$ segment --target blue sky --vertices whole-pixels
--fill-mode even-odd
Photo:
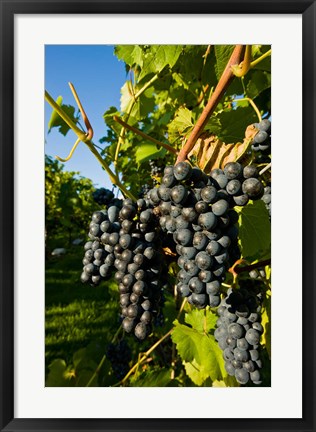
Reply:
[[[120,90],[126,79],[125,65],[114,56],[114,46],[104,45],[45,45],[45,88],[55,100],[61,94],[64,104],[77,106],[68,85],[69,80],[74,85],[94,130],[94,143],[98,145],[98,140],[106,134],[106,127],[102,115],[111,106],[120,107]],[[70,160],[65,163],[65,171],[80,171],[80,174],[91,179],[96,186],[111,188],[111,184],[107,175],[102,169],[98,162],[85,145],[81,142]],[[64,158],[68,155],[77,138],[71,130],[65,137],[59,133],[56,127],[48,135],[47,126],[52,110],[49,104],[45,101],[45,153],[51,156],[57,155]]]

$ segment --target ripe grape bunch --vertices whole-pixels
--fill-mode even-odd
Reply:
[[[140,199],[135,203],[129,199],[119,200],[107,209],[93,213],[89,234],[90,240],[85,245],[85,255],[83,261],[83,271],[81,275],[81,281],[93,285],[98,285],[101,281],[109,278],[113,275],[118,284],[123,329],[129,333],[133,332],[138,339],[143,340],[150,333],[152,321],[160,315],[160,310],[163,299],[162,290],[163,278],[161,274],[164,267],[158,222],[153,212],[144,199]]]
[[[119,381],[126,375],[130,368],[129,363],[132,359],[132,353],[130,348],[125,339],[121,339],[118,343],[114,344],[115,343],[109,343],[106,350],[106,354],[107,358],[110,362],[115,376]]]
[[[237,162],[227,163],[223,170],[215,168],[209,175],[185,162],[180,162],[176,166],[166,166],[160,185],[150,190],[146,196],[134,202],[130,199],[113,200],[107,209],[93,213],[89,233],[90,241],[86,242],[81,281],[95,285],[113,276],[118,284],[123,329],[129,333],[133,332],[139,340],[144,340],[151,331],[152,323],[160,317],[163,298],[162,288],[167,271],[164,271],[165,261],[162,248],[171,239],[178,256],[179,268],[177,290],[182,297],[187,297],[189,303],[199,308],[216,307],[221,303],[220,294],[221,284],[229,267],[239,258],[237,221],[238,216],[233,207],[246,205],[249,199],[260,199],[264,192],[263,186],[259,179],[256,167],[251,165],[244,167]]]
[[[154,160],[150,160],[149,163],[150,170],[150,174],[152,178],[159,177],[161,176],[165,167],[166,163],[164,159],[156,159]]]
[[[114,199],[114,195],[113,192],[108,189],[102,187],[95,190],[92,195],[95,202],[99,204],[100,205],[106,206],[110,205],[112,200]]]
[[[223,170],[219,169],[212,170],[209,176],[198,168],[193,168],[186,162],[181,162],[174,166],[167,166],[164,171],[160,186],[152,189],[147,196],[150,204],[155,207],[160,216],[159,221],[162,230],[168,235],[172,235],[179,256],[178,261],[179,268],[177,290],[182,297],[187,297],[189,302],[199,308],[204,308],[208,305],[216,308],[220,302],[220,291],[221,283],[225,278],[225,274],[231,264],[237,259],[236,255],[238,231],[236,224],[238,216],[232,207],[246,205],[250,199],[255,200],[261,198],[264,191],[263,186],[258,178],[258,172],[255,166],[249,165],[244,168],[237,162],[227,163]]]
[[[237,290],[228,289],[226,297],[221,302],[217,310],[219,317],[217,321],[217,328],[214,335],[219,345],[223,352],[223,357],[225,361],[225,368],[229,375],[234,376],[239,383],[245,385],[249,380],[256,384],[261,384],[261,379],[260,370],[262,367],[262,360],[260,357],[260,338],[263,332],[263,328],[261,324],[261,298],[260,293],[244,288]]]
[[[265,155],[270,154],[271,150],[271,122],[267,119],[263,119],[265,120],[262,120],[258,123],[254,123],[254,127],[259,130],[258,131],[258,132],[254,137],[252,145],[252,150],[256,152],[260,152]]]
[[[264,202],[269,213],[270,218],[271,216],[271,185],[269,185],[264,188],[264,193],[262,197],[263,202]]]

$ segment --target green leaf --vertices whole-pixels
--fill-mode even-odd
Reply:
[[[271,243],[271,226],[268,213],[264,203],[261,199],[253,202],[250,201],[245,207],[234,207],[239,214],[239,243],[241,250],[242,257],[249,260],[255,256],[257,260],[259,256],[263,256],[270,253]]]
[[[133,378],[130,382],[132,386],[145,387],[166,387],[171,381],[171,368],[163,368],[158,370],[147,370],[145,371],[134,379]]]
[[[121,89],[121,111],[125,113],[130,113],[129,120],[129,124],[134,124],[141,120],[154,110],[155,105],[155,101],[153,97],[146,97],[152,93],[149,90],[143,93],[135,100],[133,93],[132,94],[131,84],[127,81]]]
[[[170,141],[173,141],[170,138],[175,138],[188,132],[193,128],[192,115],[191,111],[190,110],[186,108],[180,107],[177,111],[173,120],[169,123],[168,128],[168,134]]]
[[[119,45],[115,47],[114,52],[118,59],[123,61],[130,66],[132,66],[136,64],[142,67],[143,65],[143,52],[140,46],[138,45]]]
[[[209,378],[213,381],[222,379],[227,374],[224,368],[224,362],[222,357],[222,353],[219,347],[213,336],[204,336],[201,340],[200,346],[201,358],[202,361],[198,361],[194,359],[190,362],[183,362],[187,373],[191,380],[197,385],[201,385]]]
[[[150,143],[143,143],[139,145],[136,151],[135,156],[136,163],[140,164],[141,163],[145,162],[151,159],[154,159],[163,158],[166,153],[166,148],[165,150],[162,146],[158,151],[157,145],[149,142]]]
[[[195,358],[200,364],[200,347],[201,339],[203,335],[191,328],[176,321],[175,322],[175,327],[172,333],[172,341],[176,344],[178,352],[182,359],[182,360],[192,362]]]
[[[253,60],[255,60],[262,56],[264,53],[271,49],[271,45],[252,45],[252,56]],[[253,69],[254,70],[258,69],[259,70],[263,70],[269,72],[271,72],[271,55],[266,58],[258,63]]]
[[[48,133],[50,132],[52,128],[57,127],[59,128],[59,132],[63,135],[66,136],[66,135],[70,129],[70,128],[67,123],[63,120],[55,110],[53,110],[50,119],[48,123]],[[74,123],[77,124],[77,123],[79,119],[79,114],[75,115],[75,109],[73,106],[69,105],[63,105],[62,102],[63,98],[60,95],[56,100],[56,102]]]
[[[171,67],[173,67],[177,61],[182,51],[182,45],[151,45],[147,52],[146,56],[144,57],[144,61],[142,70],[139,76],[139,80],[140,80],[150,73],[159,73],[168,65]]]
[[[215,50],[216,62],[215,69],[218,80],[220,78],[228,62],[235,47],[235,45],[215,45]]]
[[[189,86],[184,80],[182,75],[178,73],[174,72],[172,75],[172,76],[176,83],[180,86],[182,86],[186,89],[190,88],[189,87]]]
[[[48,387],[67,387],[75,385],[75,376],[73,371],[67,366],[65,361],[61,359],[54,359],[49,368],[49,373],[45,385]]]
[[[83,348],[78,350],[74,353],[73,358],[74,367],[76,368],[79,364],[86,356],[86,348]]]
[[[178,352],[186,368],[186,370],[193,382],[199,385],[207,379],[211,377],[211,380],[222,379],[222,377],[227,375],[224,366],[224,362],[221,351],[213,335],[202,333],[194,329],[175,321],[175,326],[172,335],[172,339],[176,346]],[[194,323],[197,320],[193,319]]]
[[[103,114],[103,118],[107,126],[112,129],[117,133],[115,134],[119,134],[122,127],[122,126],[113,119],[113,116],[120,116],[120,112],[118,111],[116,107],[112,106]]]
[[[216,117],[217,120],[221,126],[221,128],[216,128],[216,122],[212,123],[214,126],[214,133],[216,133],[219,139],[226,143],[242,142],[245,136],[245,133],[247,126],[257,121],[258,120],[254,110],[251,106],[245,107],[240,106],[233,110],[226,110],[219,113]]]
[[[201,310],[196,309],[192,309],[190,312],[185,314],[185,322],[201,333],[205,332],[207,333],[216,326],[217,316],[211,311],[209,307],[208,308]]]
[[[130,106],[130,104],[134,102],[134,98],[131,89],[131,83],[128,81],[127,80],[123,86],[122,85],[121,92],[120,104],[121,110],[122,112],[126,112],[129,110]]]
[[[247,86],[247,96],[253,99],[254,99],[262,92],[267,89],[271,87],[271,73],[260,70],[256,70],[251,73],[251,78],[248,83]]]
[[[221,133],[222,128],[221,119],[217,116],[211,116],[208,121],[205,127],[205,129],[215,135],[219,136]]]
[[[201,386],[207,378],[203,370],[199,364],[194,360],[191,362],[183,362],[187,375],[189,376],[193,383],[197,385],[197,386]]]
[[[50,121],[49,119],[48,126],[48,133],[50,133],[51,129],[56,125],[60,117],[56,110],[53,110],[51,114]],[[62,96],[58,96],[58,97],[56,100],[56,104],[59,106],[63,105],[62,104],[63,99]]]

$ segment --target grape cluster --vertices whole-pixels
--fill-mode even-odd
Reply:
[[[103,280],[108,280],[113,273],[113,264],[115,260],[115,251],[118,250],[116,243],[121,226],[118,220],[117,216],[122,206],[122,200],[117,199],[112,201],[113,204],[106,209],[94,212],[91,219],[88,236],[91,241],[86,242],[84,246],[85,254],[82,262],[83,264],[83,270],[81,276],[81,281],[96,286]]]
[[[265,204],[271,218],[271,186],[266,186],[264,189],[264,193],[262,197],[262,199]]]
[[[138,339],[144,340],[151,330],[151,324],[154,318],[159,314],[161,306],[162,296],[161,290],[163,281],[162,272],[164,263],[160,240],[158,223],[152,208],[147,207],[147,202],[143,199],[139,199],[135,207],[130,200],[128,205],[123,206],[119,216],[122,220],[122,224],[121,237],[119,241],[123,249],[120,256],[117,256],[114,265],[116,268],[115,278],[119,285],[121,313],[123,318],[122,325],[124,330],[129,333],[133,331]],[[134,219],[137,213],[136,222]]]
[[[249,277],[252,279],[265,279],[266,277],[266,273],[264,268],[256,268],[258,269],[254,269],[249,272]]]
[[[106,352],[106,358],[110,361],[112,368],[114,374],[117,379],[120,380],[128,373],[129,369],[129,364],[132,358],[131,350],[128,344],[125,339],[121,339],[117,344],[111,343],[108,344]]]
[[[141,198],[135,203],[129,199],[125,199],[116,203],[105,210],[93,212],[89,233],[90,240],[85,245],[85,255],[83,261],[83,270],[80,281],[96,285],[112,276],[114,270],[114,277],[118,284],[123,329],[129,333],[133,331],[138,339],[143,340],[150,333],[152,320],[160,313],[160,302],[162,298],[161,290],[164,279],[161,274],[163,269],[163,261],[158,223],[152,208],[148,208],[148,202]]]
[[[217,312],[219,316],[216,329],[214,335],[219,345],[223,352],[223,357],[225,361],[225,368],[229,375],[234,376],[239,383],[245,385],[249,380],[256,384],[262,384],[260,370],[262,366],[260,339],[263,332],[263,328],[261,324],[261,304],[262,300],[260,292],[243,288],[237,290],[228,289],[226,297],[221,302]]]
[[[148,194],[149,203],[156,208],[160,216],[159,221],[161,227],[164,232],[172,236],[179,256],[178,261],[179,268],[177,290],[182,297],[187,297],[189,302],[199,308],[203,308],[207,306],[216,307],[220,302],[220,287],[231,261],[230,255],[234,257],[238,256],[237,238],[238,230],[235,225],[238,219],[237,213],[233,209],[234,205],[245,206],[249,199],[260,199],[263,194],[263,184],[257,179],[258,173],[255,167],[250,165],[244,168],[238,163],[227,163],[223,170],[219,169],[213,169],[209,176],[197,168],[192,168],[187,162],[181,162],[174,166],[167,166],[164,171],[160,186],[152,189]]]
[[[100,205],[104,206],[108,206],[114,198],[114,196],[113,192],[108,189],[101,187],[103,188],[96,189],[92,194],[94,201]]]
[[[165,263],[163,248],[171,237],[173,246],[178,255],[177,291],[183,297],[187,297],[189,303],[199,308],[216,307],[220,304],[220,289],[228,268],[239,258],[237,214],[233,207],[246,205],[249,199],[260,199],[263,194],[263,185],[258,179],[257,167],[251,165],[244,167],[236,162],[226,164],[223,170],[214,168],[209,175],[185,162],[181,162],[176,165],[165,167],[160,185],[150,190],[145,198],[141,198],[134,202],[130,199],[113,199],[107,209],[93,213],[89,231],[90,240],[86,243],[81,280],[95,286],[113,275],[118,284],[123,329],[128,333],[132,332],[142,341],[151,331],[151,325],[162,318],[161,312],[163,299],[162,288],[167,271],[163,271]]]
[[[254,126],[258,131],[253,140],[252,147],[252,149],[256,152],[260,152],[264,154],[270,154],[271,152],[271,122],[267,119],[265,119],[258,123],[255,123]]]
[[[165,159],[156,159],[154,160],[150,160],[149,163],[150,169],[150,173],[151,177],[160,177],[162,174],[164,170],[164,168],[166,164],[164,160]]]
[[[148,193],[151,189],[151,186],[148,184],[143,184],[141,187],[139,194],[138,192],[138,197],[140,198],[144,198]]]

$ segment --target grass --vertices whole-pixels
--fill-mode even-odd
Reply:
[[[112,282],[106,282],[95,288],[88,285],[83,285],[80,281],[80,276],[82,269],[83,246],[73,246],[67,250],[67,254],[59,257],[52,257],[47,259],[46,264],[45,318],[45,340],[46,348],[45,353],[46,371],[53,360],[59,358],[64,359],[67,364],[72,362],[73,355],[78,349],[86,347],[92,341],[97,340],[104,344],[104,349],[115,333],[119,326],[118,303],[118,295],[116,285]]]

